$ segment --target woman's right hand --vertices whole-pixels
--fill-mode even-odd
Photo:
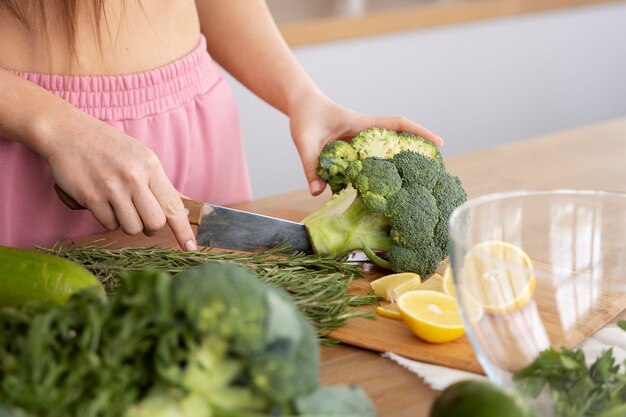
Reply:
[[[61,126],[56,126],[49,134],[53,137],[38,151],[47,159],[57,184],[78,203],[90,210],[94,217],[108,230],[114,230],[121,226],[126,233],[133,235],[142,232],[150,236],[168,224],[182,249],[196,250],[197,244],[179,193],[170,182],[156,154],[138,141],[104,122],[77,111]]]

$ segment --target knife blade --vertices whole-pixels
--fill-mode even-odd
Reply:
[[[299,252],[310,254],[314,252],[304,225],[300,223],[268,216],[182,198],[183,203],[187,211],[189,222],[193,225],[198,225],[197,238],[198,245],[202,246],[250,252],[256,252],[271,249],[282,244],[288,244],[294,252]],[[71,197],[55,184],[54,188],[61,201],[73,210],[85,209]]]
[[[197,243],[202,246],[230,249],[251,252],[255,252],[267,250],[282,244],[288,244],[293,251],[311,254],[313,250],[304,225],[300,223],[273,217],[220,206],[207,203],[204,203],[201,221],[198,227]]]

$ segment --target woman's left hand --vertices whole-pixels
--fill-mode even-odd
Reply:
[[[312,98],[300,101],[294,110],[289,112],[291,133],[301,159],[310,190],[312,195],[319,195],[325,188],[326,184],[316,173],[319,153],[325,144],[334,140],[349,140],[355,136],[357,132],[372,127],[376,127],[418,135],[440,146],[444,143],[441,138],[420,125],[404,117],[396,116],[368,116],[357,113],[337,104],[320,94]]]

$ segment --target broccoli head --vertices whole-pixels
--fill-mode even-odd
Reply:
[[[343,175],[348,182],[344,189],[334,194],[332,198],[304,220],[315,251],[320,254],[340,257],[358,249],[363,250],[374,263],[398,272],[408,271],[417,273],[423,276],[432,273],[447,254],[448,236],[447,222],[453,210],[466,200],[466,194],[459,179],[446,171],[438,149],[432,143],[408,134],[398,134],[382,129],[373,128],[359,133],[351,142],[360,157],[348,163]]]

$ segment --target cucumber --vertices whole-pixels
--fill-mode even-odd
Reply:
[[[83,267],[70,261],[51,255],[29,250],[0,246],[0,308],[20,305],[33,301],[43,301],[58,304],[65,302],[71,295],[81,289],[88,287],[100,287],[104,295],[104,290],[99,280],[89,271]]]

